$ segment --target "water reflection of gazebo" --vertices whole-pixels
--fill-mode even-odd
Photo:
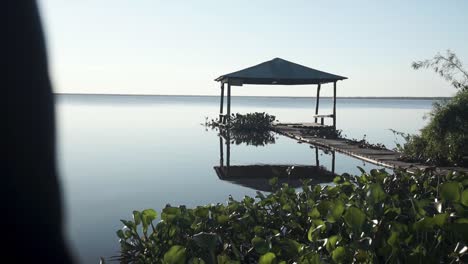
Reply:
[[[219,76],[215,81],[221,82],[220,112],[219,117],[220,121],[224,123],[229,121],[231,113],[231,86],[243,86],[244,84],[261,85],[317,85],[317,92],[315,108],[314,122],[295,124],[307,127],[316,127],[320,128],[325,127],[336,129],[336,92],[337,82],[348,78],[337,75],[317,70],[279,58],[261,63],[257,65],[241,70]],[[333,83],[333,114],[319,115],[319,103],[321,84]],[[227,84],[227,114],[223,115],[224,91],[225,84]],[[324,118],[332,118],[332,125],[324,125]],[[320,119],[320,123],[316,122]]]
[[[261,191],[271,191],[272,187],[268,181],[274,177],[278,178],[278,184],[286,183],[290,186],[296,188],[302,186],[302,180],[307,179],[312,184],[328,183],[332,181],[335,174],[335,151],[330,151],[332,162],[330,171],[325,167],[320,165],[318,148],[315,148],[315,165],[280,164],[264,164],[242,165],[232,165],[230,161],[231,153],[231,147],[230,132],[224,133],[220,137],[220,162],[219,166],[214,166],[214,169],[219,179],[250,188]],[[224,153],[224,145],[226,145],[226,150]],[[226,159],[224,159],[224,154],[226,154]]]

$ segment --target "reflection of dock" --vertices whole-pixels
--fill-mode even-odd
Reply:
[[[231,165],[230,159],[231,153],[231,144],[229,131],[223,135],[219,137],[220,141],[220,165],[213,167],[219,179],[250,188],[261,191],[272,191],[272,187],[270,183],[270,179],[277,178],[279,184],[287,183],[290,187],[297,188],[302,186],[302,180],[307,179],[312,184],[328,183],[333,180],[335,167],[335,153],[331,150],[331,155],[332,163],[330,172],[325,167],[320,165],[318,148],[315,149],[315,165],[280,165],[276,164],[246,165]],[[226,150],[223,149],[226,144]],[[226,160],[223,158],[226,154]]]
[[[318,166],[288,165],[245,165],[239,166],[215,166],[214,168],[217,174],[220,179],[251,188],[262,191],[273,191],[268,181],[272,178],[277,177],[279,184],[287,183],[290,187],[297,188],[303,185],[301,180],[308,179],[313,184],[329,182],[333,179],[334,174],[326,170],[324,167]]]
[[[406,169],[411,172],[415,169],[425,169],[431,167],[423,164],[407,162],[399,160],[400,154],[394,151],[386,149],[377,149],[361,148],[352,141],[345,139],[328,139],[315,137],[308,134],[309,127],[295,124],[277,124],[274,130],[278,133],[301,142],[308,143],[314,146],[339,152],[362,160],[371,163],[393,169],[398,168]],[[451,170],[464,171],[468,171],[468,168],[452,167],[448,168],[441,167],[437,170],[444,173]]]

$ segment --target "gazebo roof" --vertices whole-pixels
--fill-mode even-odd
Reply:
[[[279,58],[276,58],[242,70],[220,76],[214,81],[220,81],[224,83],[228,82],[233,85],[254,84],[279,85],[292,85],[315,84],[320,84],[334,82],[341,80],[347,79],[347,77],[337,75],[317,70]]]

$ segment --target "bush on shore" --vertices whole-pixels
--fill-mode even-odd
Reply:
[[[398,132],[407,142],[398,148],[404,155],[405,159],[427,163],[440,166],[468,166],[468,71],[464,69],[462,64],[454,52],[448,50],[446,55],[436,54],[432,59],[413,62],[412,67],[417,70],[423,68],[430,68],[443,78],[451,83],[452,87],[458,90],[457,94],[450,100],[440,103],[435,103],[432,111],[429,116],[430,120],[428,125],[424,127],[419,135],[411,135]]]
[[[429,116],[430,120],[427,126],[422,129],[420,134],[416,135],[412,135],[402,134],[406,142],[400,149],[408,159],[441,166],[468,166],[468,90],[461,90],[453,98],[445,102],[435,104],[433,109]]]

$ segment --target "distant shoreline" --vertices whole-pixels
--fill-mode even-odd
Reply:
[[[108,94],[98,93],[94,94],[88,93],[54,93],[54,95],[79,96],[107,96],[124,97],[122,96],[131,97],[214,97],[218,98],[220,96],[214,95],[173,95],[141,94]],[[391,96],[387,97],[371,96],[364,96],[348,97],[338,96],[337,99],[381,99],[386,100],[384,99],[391,100],[438,100],[449,99],[452,97],[405,97]],[[232,96],[232,97],[255,98],[282,98],[297,99],[316,98],[311,96],[299,97],[301,96]],[[330,96],[324,96],[320,98],[333,98]]]

